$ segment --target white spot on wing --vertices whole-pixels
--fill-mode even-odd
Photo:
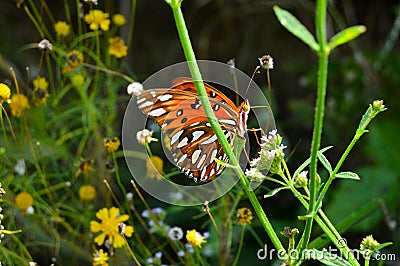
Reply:
[[[213,135],[213,136],[209,138],[201,143],[199,144],[204,145],[210,144],[217,140],[217,136],[215,135]]]
[[[184,131],[182,130],[178,131],[177,133],[172,136],[171,141],[171,145],[175,143],[177,141]]]
[[[195,151],[194,151],[192,155],[192,164],[195,164],[198,159],[200,154],[201,154],[201,150],[199,149]]]
[[[218,151],[219,150],[215,149],[211,152],[210,158],[210,162],[211,164],[214,160]]]
[[[194,141],[201,137],[204,133],[204,131],[195,131],[192,133],[193,137],[192,141]]]
[[[159,100],[163,102],[168,100],[172,98],[173,96],[170,94],[163,94],[165,95],[160,95],[156,98]]]
[[[196,122],[194,123],[193,123],[189,126],[191,127],[196,126],[200,124],[200,122]]]
[[[142,98],[138,98],[137,100],[137,104],[140,104],[146,100],[146,98],[144,97]]]
[[[144,107],[148,107],[153,105],[154,103],[150,101],[146,101],[148,102],[145,102],[137,107],[139,107],[139,109],[143,109]],[[144,97],[143,99],[145,99]]]
[[[177,162],[178,165],[184,161],[186,159],[187,155],[188,154],[183,154],[185,155],[181,156]]]
[[[153,116],[157,117],[162,115],[167,112],[166,111],[166,110],[162,108],[156,108],[158,109],[151,110],[148,114],[149,116]]]
[[[213,167],[210,172],[210,177],[214,175],[215,173],[215,171]]]
[[[202,181],[206,181],[207,180],[207,176],[205,176],[205,174],[207,169],[208,168],[204,167],[201,173],[200,181],[201,180]]]
[[[199,163],[197,164],[197,168],[200,168],[201,166],[204,162],[206,160],[207,154],[203,154],[201,158],[200,159]]]
[[[181,148],[188,144],[188,138],[186,137],[182,139],[179,143],[177,148]]]
[[[220,119],[219,122],[222,123],[223,123],[235,126],[236,125],[236,121],[235,120],[227,119]]]
[[[150,93],[152,97],[156,97],[156,92],[154,91],[150,91]]]

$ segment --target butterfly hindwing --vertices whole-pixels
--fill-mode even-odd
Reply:
[[[186,174],[190,177],[194,178],[194,180],[207,181],[214,176],[219,174],[224,168],[213,159],[218,159],[225,162],[228,161],[227,157],[218,141],[207,120],[204,120],[191,126],[171,137],[171,149],[177,166]],[[227,130],[222,124],[223,131],[229,142],[231,142],[232,135],[231,131]]]
[[[157,122],[164,132],[171,139],[171,148],[175,162],[182,172],[191,177],[196,181],[206,181],[210,180],[215,176],[221,173],[223,166],[215,162],[215,158],[227,163],[228,159],[208,121],[193,82],[190,78],[181,78],[174,81],[172,88],[168,89],[153,89],[142,92],[137,99],[137,103],[140,110],[145,114]],[[234,105],[230,99],[214,88],[204,83],[213,110],[232,148],[232,139],[237,132],[236,131],[240,109]]]

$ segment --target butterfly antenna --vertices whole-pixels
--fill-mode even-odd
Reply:
[[[260,70],[260,66],[257,66],[253,72],[253,73],[250,80],[246,90],[245,96],[246,94],[246,97],[249,90],[251,83],[253,80],[256,73],[260,73],[259,68]]]

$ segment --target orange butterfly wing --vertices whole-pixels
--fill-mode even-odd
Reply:
[[[164,132],[171,140],[171,149],[176,163],[180,170],[196,181],[206,181],[210,180],[215,176],[221,173],[223,167],[215,162],[215,158],[228,162],[227,157],[217,139],[208,121],[193,82],[191,79],[182,78],[174,81],[173,86],[169,89],[157,89],[147,90],[140,94],[137,99],[137,103],[140,110],[158,123]],[[232,142],[236,127],[238,122],[239,108],[234,105],[232,101],[216,89],[205,83],[207,94],[210,98],[211,107],[214,111],[229,142]]]

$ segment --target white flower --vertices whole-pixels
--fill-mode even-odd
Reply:
[[[308,172],[309,171],[304,170],[306,171],[302,171],[302,172],[297,175],[304,178],[307,178]]]
[[[53,49],[53,45],[46,39],[44,39],[38,43],[38,48],[41,50],[47,51],[51,51]]]
[[[259,162],[261,159],[261,157],[256,157],[258,158],[253,158],[253,159],[250,163],[250,167],[256,167]]]
[[[129,192],[126,194],[126,198],[128,202],[132,201],[133,197],[133,193]]]
[[[267,152],[269,159],[273,159],[275,157],[276,151],[277,150],[271,150],[267,151]]]
[[[34,214],[34,208],[31,206],[29,206],[26,211],[26,213],[31,215]]]
[[[89,3],[96,5],[98,5],[98,0],[84,0],[84,2],[88,3],[91,4]]]
[[[17,174],[21,175],[21,176],[25,174],[26,169],[24,159],[19,159],[21,160],[18,160],[16,165],[15,165],[14,169]]]
[[[264,176],[258,169],[254,168],[249,168],[251,169],[246,169],[245,174],[250,180],[259,182],[263,181],[265,177]]]
[[[146,210],[144,210],[141,214],[142,217],[145,218],[149,217],[149,212],[146,208]]]
[[[179,227],[175,226],[171,228],[168,233],[169,237],[173,240],[178,240],[182,239],[183,235],[183,230]]]
[[[143,85],[141,83],[137,82],[132,82],[134,83],[130,83],[127,87],[127,93],[132,96],[137,96],[143,92]]]
[[[137,140],[140,144],[145,145],[146,143],[150,143],[152,141],[158,141],[158,140],[152,137],[153,132],[148,130],[149,129],[144,129],[140,131],[138,131],[136,136]]]
[[[267,69],[273,69],[274,67],[273,58],[269,55],[265,55],[260,58],[258,58],[259,60],[259,62],[262,68]]]
[[[179,250],[177,253],[178,256],[180,257],[184,257],[185,256],[185,252],[183,250]]]
[[[155,254],[155,258],[161,259],[162,255],[162,252],[160,251],[156,253]]]

